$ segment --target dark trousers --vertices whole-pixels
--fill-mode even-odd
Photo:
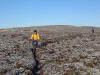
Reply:
[[[33,40],[32,43],[32,45],[35,45],[37,49],[38,47],[38,41],[37,40]]]

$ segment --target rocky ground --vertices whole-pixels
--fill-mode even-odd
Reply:
[[[16,28],[13,29],[17,31],[15,32],[1,32],[0,35],[0,75],[100,75],[100,28],[95,28],[95,32],[93,35],[91,32],[91,27],[82,27],[64,26],[47,26],[43,27]],[[36,50],[36,54],[34,55],[31,50],[32,50],[32,46],[30,40],[29,42],[29,37],[30,37],[34,29],[36,29],[38,30],[40,34],[41,40],[40,39],[39,49]]]

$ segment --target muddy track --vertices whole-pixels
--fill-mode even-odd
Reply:
[[[32,75],[43,75],[39,73],[42,69],[43,68],[43,64],[42,67],[39,62],[39,59],[37,58],[36,49],[32,48],[31,50],[33,54],[33,58],[34,58],[36,65],[35,63],[35,67],[34,65],[30,70],[32,71]],[[54,43],[55,41],[50,40],[48,41],[42,42],[39,48],[43,49],[41,48],[45,47],[50,43]]]
[[[37,50],[32,48],[31,51],[32,51],[35,62],[35,66],[31,67],[30,71],[31,70],[32,71],[32,75],[41,75],[37,73],[40,69],[38,68],[39,64],[39,61],[37,60],[36,53],[35,51]]]
[[[33,75],[40,75],[39,72],[42,68],[42,66],[40,66],[39,59],[37,58],[36,49],[31,49],[31,51],[32,51],[35,62],[35,66],[31,68],[32,74]]]

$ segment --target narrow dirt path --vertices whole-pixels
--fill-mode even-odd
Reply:
[[[36,65],[31,68],[32,74],[33,75],[42,75],[42,73],[41,72],[44,64],[41,65],[39,61],[41,60],[38,58],[37,52],[36,54],[36,49],[32,48],[31,50],[33,54],[33,55]],[[54,41],[49,40],[49,41],[42,42],[39,48],[44,49],[44,47],[46,47],[49,43],[53,43]]]
[[[31,49],[33,54],[36,65],[31,69],[32,73],[32,75],[40,75],[39,72],[42,68],[41,69],[40,64],[36,54],[36,49]]]

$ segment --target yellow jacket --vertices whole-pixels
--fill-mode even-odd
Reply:
[[[29,39],[34,40],[40,40],[40,37],[38,33],[36,34],[32,34],[31,38]]]

